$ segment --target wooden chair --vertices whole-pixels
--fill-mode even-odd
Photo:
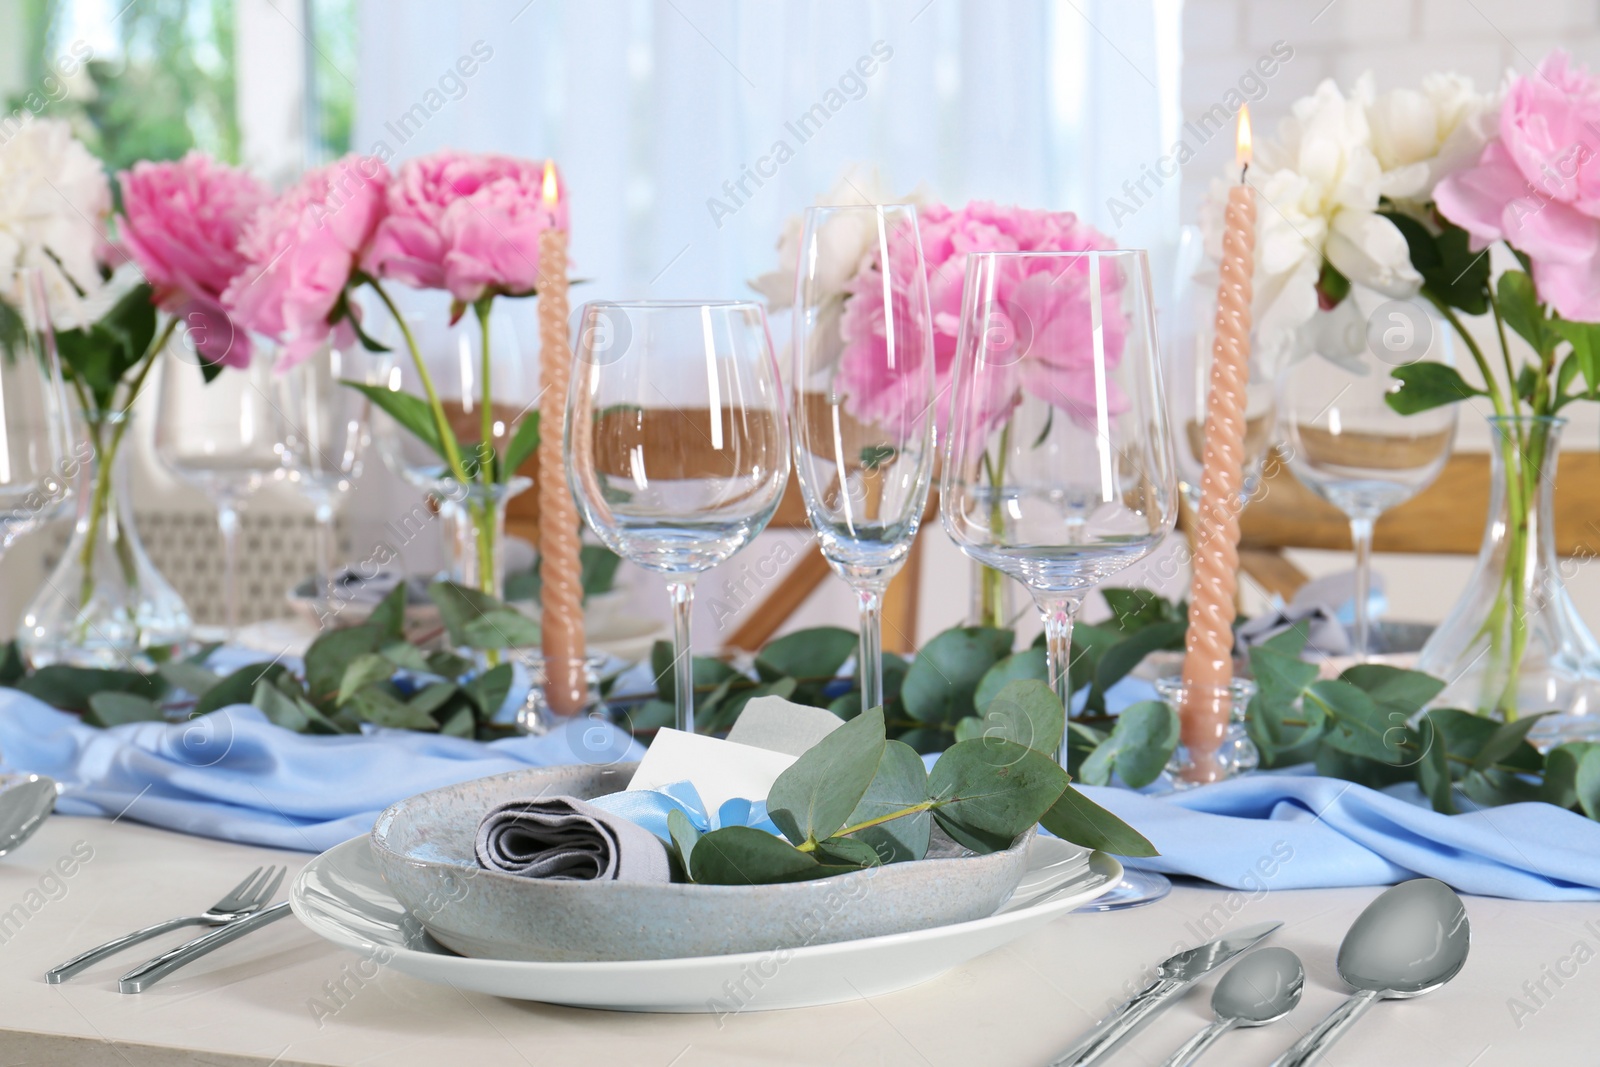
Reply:
[[[763,646],[824,582],[834,577],[813,538],[802,547],[788,569],[764,597],[741,611],[743,619],[724,642],[724,649],[754,651]],[[908,654],[915,650],[921,551],[919,544],[914,546],[900,573],[889,584],[882,610],[883,644],[884,650]],[[534,480],[534,487],[512,499],[508,508],[507,531],[538,545],[537,462],[533,456],[517,472]],[[647,437],[673,441],[684,464],[701,469],[713,469],[722,463],[694,433],[683,432],[661,421],[646,430]],[[774,530],[810,530],[798,481],[792,475],[768,528]],[[686,420],[704,422],[708,416],[683,413]],[[937,514],[936,502],[931,500],[925,517]],[[455,428],[469,437],[476,435],[463,424]],[[743,557],[735,557],[734,567]]]
[[[1267,592],[1289,599],[1309,578],[1282,554],[1285,548],[1350,550],[1349,520],[1343,513],[1305,488],[1274,453],[1266,465],[1261,490],[1241,515],[1240,568]],[[1374,528],[1374,551],[1394,553],[1473,555],[1479,551],[1486,519],[1490,486],[1490,459],[1487,453],[1460,452],[1451,456],[1436,482],[1415,497],[1381,516]],[[1600,552],[1600,452],[1567,451],[1560,454],[1553,534],[1558,555],[1589,558]]]

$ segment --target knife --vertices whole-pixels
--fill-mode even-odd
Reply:
[[[1270,921],[1239,929],[1198,947],[1173,955],[1158,966],[1155,980],[1099,1022],[1085,1037],[1051,1061],[1049,1067],[1086,1067],[1098,1063],[1146,1025],[1154,1015],[1201,977],[1254,946],[1282,925],[1282,921]]]
[[[169,974],[218,947],[289,914],[290,902],[284,901],[254,914],[222,926],[152,959],[122,976],[119,982],[119,991],[125,994],[142,992]]]

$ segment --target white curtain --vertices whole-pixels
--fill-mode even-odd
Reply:
[[[575,273],[591,281],[577,298],[747,296],[746,280],[772,266],[773,245],[785,219],[832,185],[848,163],[874,163],[900,193],[923,181],[948,204],[977,199],[1076,211],[1128,247],[1150,247],[1163,262],[1177,228],[1177,181],[1169,181],[1130,215],[1108,204],[1169,150],[1177,129],[1179,0],[590,0],[482,0],[445,6],[433,0],[362,0],[355,148],[403,159],[447,146],[556,158],[571,192]]]

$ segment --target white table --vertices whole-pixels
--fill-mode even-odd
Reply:
[[[331,947],[290,918],[217,951],[139,996],[116,993],[116,977],[169,943],[155,942],[91,969],[63,986],[46,985],[42,972],[77,951],[153,921],[206,907],[259,863],[282,862],[297,870],[308,857],[184,836],[131,823],[56,816],[18,852],[0,859],[0,1066],[143,1067],[157,1064],[264,1065],[643,1065],[647,1067],[766,1064],[997,1065],[1044,1063],[1171,951],[1207,940],[1218,927],[1282,918],[1287,927],[1268,942],[1297,950],[1309,970],[1304,1002],[1286,1023],[1229,1036],[1203,1063],[1224,1067],[1265,1064],[1342,998],[1332,961],[1344,930],[1377,889],[1266,891],[1256,897],[1184,885],[1158,905],[1124,913],[1068,915],[1021,944],[990,954],[912,991],[828,1007],[727,1017],[640,1015],[569,1009],[463,993],[388,971],[373,973],[359,956]],[[1417,1001],[1379,1005],[1324,1061],[1332,1067],[1402,1064],[1420,1067],[1565,1067],[1600,1062],[1600,904],[1539,904],[1472,897],[1473,954],[1462,976],[1442,991]],[[1207,1020],[1210,980],[1167,1012],[1110,1062],[1114,1065],[1152,1065]],[[65,878],[49,873],[75,851],[92,855]],[[1515,1018],[1508,1002],[1515,996],[1531,1010]]]

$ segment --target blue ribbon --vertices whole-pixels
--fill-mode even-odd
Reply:
[[[754,801],[743,798],[733,798],[724,802],[717,811],[714,819],[706,812],[704,804],[693,784],[685,780],[673,783],[656,790],[624,791],[589,800],[590,804],[636,823],[668,843],[671,839],[667,823],[670,811],[681,811],[700,833],[731,826],[745,826],[761,829],[776,836],[781,833],[768,816],[765,801]]]

